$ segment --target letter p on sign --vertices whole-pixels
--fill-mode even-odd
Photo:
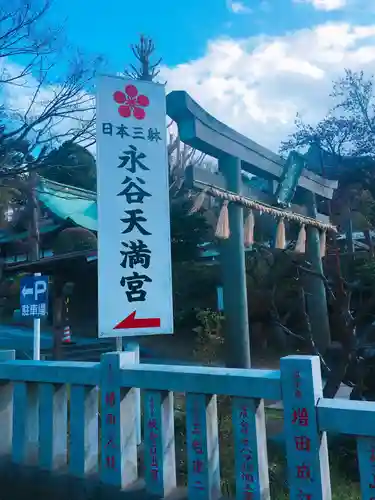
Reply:
[[[35,281],[34,293],[35,301],[38,301],[39,297],[39,295],[41,295],[45,294],[47,290],[47,286],[45,281],[39,280],[37,281]]]

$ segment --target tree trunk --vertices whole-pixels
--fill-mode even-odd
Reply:
[[[30,180],[28,196],[29,225],[29,248],[30,258],[32,262],[38,261],[40,257],[39,216],[38,209],[38,203],[36,195],[36,187],[38,180],[37,176],[35,172],[30,174]]]

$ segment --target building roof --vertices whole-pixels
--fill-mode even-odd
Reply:
[[[53,232],[63,225],[63,221],[70,221],[74,224],[92,231],[97,231],[97,213],[96,192],[86,190],[70,186],[39,177],[39,182],[36,190],[36,194],[39,201],[55,216],[55,220],[41,220],[39,226],[39,230],[41,234]],[[18,233],[11,232],[9,229],[0,230],[0,243],[9,243],[29,238],[29,232],[25,231]]]
[[[42,178],[40,179],[37,189],[37,194],[38,200],[46,206],[54,215],[63,220],[70,220],[75,224],[92,231],[97,231],[97,212],[96,193],[91,191],[77,188]]]

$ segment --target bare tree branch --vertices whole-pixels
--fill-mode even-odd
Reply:
[[[135,57],[141,64],[140,68],[136,68],[132,63],[130,66],[130,70],[125,70],[124,74],[131,78],[149,81],[153,81],[157,77],[160,72],[157,68],[159,67],[162,60],[162,58],[158,59],[155,63],[151,63],[150,59],[155,51],[155,45],[152,39],[145,36],[141,34],[139,43],[130,47]]]
[[[62,43],[62,27],[55,27],[51,28],[51,23],[48,17],[51,10],[53,0],[13,0],[10,2],[6,0],[0,0],[0,60],[4,61],[7,57],[14,60],[11,69],[3,66],[0,76],[0,83],[10,83],[21,85],[24,78],[30,75],[41,59],[46,56],[54,54],[58,47],[60,39]],[[18,67],[16,62],[18,56],[23,56],[22,65]],[[25,62],[25,57],[29,57],[29,60]]]
[[[55,83],[55,67],[51,64],[45,67],[41,65],[39,78],[32,81],[34,88],[25,89],[25,93],[30,95],[25,109],[11,110],[4,107],[2,111],[3,115],[11,125],[7,127],[3,126],[0,132],[0,147],[1,153],[0,178],[8,178],[37,170],[48,153],[60,144],[68,140],[88,147],[95,143],[95,104],[92,92],[96,67],[101,62],[100,58],[88,62],[81,57],[76,56],[72,61],[69,72],[59,83]],[[19,151],[19,158],[15,164],[13,150],[15,143],[28,145],[23,155]]]

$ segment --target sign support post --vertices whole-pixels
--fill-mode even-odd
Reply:
[[[33,319],[33,360],[40,360],[40,317],[38,317]],[[37,277],[41,276],[41,273],[34,273],[34,276]]]
[[[122,337],[116,337],[116,351],[122,352],[123,348],[123,346]]]

